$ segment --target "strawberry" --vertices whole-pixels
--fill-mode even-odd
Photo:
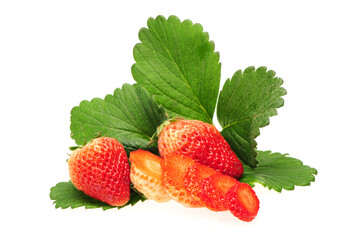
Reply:
[[[130,177],[131,181],[136,189],[143,194],[146,198],[150,200],[154,200],[158,202],[166,202],[170,200],[170,196],[166,192],[162,183],[162,173],[160,163],[162,159],[158,156],[153,154],[150,152],[139,149],[139,150],[131,152],[129,160],[131,164]]]
[[[237,180],[229,176],[222,174],[216,174],[206,178],[202,182],[202,191],[200,197],[203,204],[209,209],[215,211],[224,211],[229,210],[229,205],[227,200],[226,202],[226,195],[229,190],[235,185],[240,184]]]
[[[226,196],[226,200],[229,204],[229,208],[231,213],[235,216],[241,220],[246,221],[252,221],[256,216],[259,209],[259,200],[253,190],[248,184],[244,183],[239,183],[231,188],[228,192]]]
[[[205,165],[203,165],[198,163],[194,165],[193,165],[186,169],[186,170],[183,177],[184,177],[184,184],[186,188],[194,199],[200,201],[200,197],[202,192],[202,180],[208,177],[219,173],[215,170]]]
[[[69,173],[71,181],[77,189],[94,198],[114,206],[121,206],[126,204],[130,198],[130,178],[128,158],[122,144],[115,139],[106,137],[101,137],[93,140],[81,148],[78,148],[73,152],[68,160]]]
[[[170,196],[171,198],[180,203],[186,207],[202,207],[201,203],[193,198],[189,192],[185,188],[183,175],[187,168],[197,163],[189,157],[182,155],[176,154],[172,154],[174,155],[169,155],[164,158],[161,162],[162,174],[163,183],[166,191]]]
[[[213,168],[221,173],[237,178],[240,178],[243,172],[243,167],[241,162],[218,130],[213,125],[196,120],[183,120],[176,119],[164,122],[158,129],[159,134],[158,145],[160,156],[165,157],[165,156],[173,153],[177,153],[188,156],[200,163]]]

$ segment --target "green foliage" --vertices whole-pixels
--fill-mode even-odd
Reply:
[[[157,105],[154,99],[146,90],[139,86],[133,86],[125,83],[121,89],[116,89],[113,95],[107,95],[104,99],[96,98],[90,101],[82,101],[79,106],[73,108],[71,112],[71,124],[70,128],[72,133],[72,138],[80,145],[96,137],[100,132],[104,136],[116,138],[120,142],[121,142],[127,151],[138,149],[145,149],[157,152],[157,147],[156,143],[149,145],[150,140],[157,128],[166,118],[163,108]]]
[[[244,164],[244,174],[239,181],[247,183],[253,187],[255,183],[259,183],[265,187],[280,192],[284,189],[289,190],[293,190],[297,186],[306,186],[310,185],[310,183],[315,181],[315,175],[317,174],[317,170],[308,166],[304,165],[301,161],[295,158],[289,157],[287,154],[273,153],[270,151],[257,151],[257,159],[259,162],[257,168],[252,168]]]
[[[132,75],[138,84],[132,85],[124,84],[122,89],[116,89],[113,95],[107,95],[104,99],[96,98],[90,101],[83,101],[71,110],[71,127],[72,137],[79,146],[100,135],[115,138],[124,145],[127,152],[138,149],[144,149],[157,153],[157,142],[151,141],[158,126],[169,117],[182,117],[212,123],[215,108],[218,98],[217,116],[222,129],[221,133],[244,164],[244,173],[240,180],[253,186],[256,182],[268,188],[280,192],[284,189],[293,190],[295,186],[306,186],[315,180],[317,170],[305,165],[299,160],[283,154],[266,151],[256,151],[256,138],[260,133],[260,128],[269,124],[269,118],[277,114],[277,108],[283,106],[283,97],[287,92],[281,87],[283,80],[275,76],[275,72],[262,67],[257,69],[250,67],[242,71],[237,71],[232,78],[227,80],[219,95],[220,71],[219,54],[214,51],[214,44],[200,24],[193,24],[190,20],[180,21],[176,16],[171,16],[167,19],[159,15],[156,19],[150,18],[148,22],[148,28],[142,28],[139,33],[140,43],[135,46],[133,52],[136,63],[131,67]],[[114,207],[92,198],[77,190],[70,181],[59,183],[51,188],[50,197],[54,202],[56,208],[74,208],[78,207],[110,209]],[[131,198],[127,205],[133,205],[146,199],[132,188]]]
[[[55,207],[65,209],[71,207],[71,208],[84,207],[87,209],[97,208],[101,208],[105,210],[112,208],[117,208],[119,209],[126,206],[130,205],[134,205],[138,202],[146,199],[131,189],[130,201],[126,205],[119,207],[115,207],[108,204],[95,199],[87,195],[81,191],[77,190],[70,180],[69,182],[61,182],[52,187],[50,191],[50,199],[54,201]]]
[[[223,88],[220,93],[217,111],[217,116],[220,124],[223,128],[221,133],[241,160],[252,167],[256,167],[257,163],[255,150],[256,144],[255,138],[260,134],[259,128],[263,127],[269,124],[269,117],[277,114],[276,108],[283,106],[284,100],[280,97],[286,94],[285,89],[281,87],[283,80],[275,76],[275,71],[267,71],[266,67],[261,67],[255,70],[255,67],[249,67],[243,72],[239,70],[234,74],[232,78],[227,80]]]
[[[200,24],[193,24],[189,19],[182,22],[175,16],[170,16],[167,20],[163,16],[159,16],[155,19],[151,18],[148,21],[148,28],[142,28],[139,33],[139,38],[141,42],[134,47],[133,53],[136,63],[132,67],[132,73],[135,80],[152,94],[154,95],[158,103],[162,105],[170,115],[182,117],[190,119],[196,119],[211,123],[215,109],[219,89],[221,64],[219,62],[219,54],[214,51],[214,43],[209,41],[209,37]]]

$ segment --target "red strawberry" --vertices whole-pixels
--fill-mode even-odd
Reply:
[[[94,198],[107,203],[113,206],[120,206],[124,205],[129,201],[130,195],[130,178],[128,158],[122,144],[115,139],[106,137],[102,137],[93,140],[83,147],[77,149],[73,152],[68,160],[69,172],[71,181],[77,189]]]
[[[226,202],[226,195],[229,190],[235,185],[240,184],[237,180],[229,176],[221,174],[216,174],[204,179],[202,182],[202,192],[200,196],[201,201],[203,202],[205,206],[211,210],[216,211],[224,211],[229,210],[229,205],[227,200]]]
[[[217,174],[219,173],[215,170],[205,165],[204,165],[198,163],[194,165],[193,165],[186,169],[186,170],[183,177],[184,177],[184,184],[186,188],[194,199],[200,201],[200,197],[202,192],[202,180],[206,178],[213,175]]]
[[[196,120],[174,120],[172,121],[168,121],[159,127],[160,134],[159,135],[158,144],[159,152],[162,157],[173,153],[177,153],[188,156],[200,163],[209,166],[222,173],[237,178],[241,176],[243,172],[243,168],[242,164],[221,134],[213,125]]]
[[[258,212],[259,208],[259,200],[253,190],[248,184],[244,183],[239,183],[231,188],[227,194],[226,199],[229,204],[230,212],[235,216],[241,220],[246,221],[252,221],[256,216]]]
[[[162,183],[162,173],[160,164],[162,159],[156,155],[155,155],[150,152],[139,149],[139,150],[131,152],[129,160],[131,164],[130,177],[134,187],[140,192],[148,199],[157,201],[158,202],[166,202],[170,200],[170,196],[166,192]]]
[[[184,180],[183,175],[187,168],[197,163],[189,157],[177,154],[172,154],[174,155],[169,155],[164,158],[161,162],[162,173],[163,173],[162,177],[164,186],[167,193],[176,201],[180,203],[186,207],[202,207],[202,204],[198,201],[196,201],[186,189],[184,184]]]

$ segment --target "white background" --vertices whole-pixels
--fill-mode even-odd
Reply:
[[[356,1],[287,1],[181,1],[0,1],[0,122],[1,130],[0,179],[1,189],[0,218],[0,239],[201,239],[323,239],[327,237],[347,239],[359,239],[359,173],[360,169],[359,142],[360,16]],[[55,209],[49,197],[49,189],[56,183],[69,180],[66,161],[69,147],[75,144],[70,137],[70,110],[81,101],[104,96],[125,83],[134,83],[129,69],[133,63],[132,48],[138,41],[138,30],[146,25],[147,18],[159,15],[177,15],[181,20],[190,19],[195,23],[201,23],[214,41],[222,63],[221,84],[237,70],[252,66],[265,66],[276,71],[283,80],[288,93],[285,97],[285,106],[279,110],[279,116],[273,117],[270,126],[263,128],[257,140],[259,149],[286,153],[319,170],[316,180],[310,187],[296,187],[295,191],[284,191],[280,194],[257,185],[255,189],[261,201],[260,212],[252,223],[241,222],[228,213],[217,213],[204,209],[187,209],[174,202],[161,204],[149,201],[119,210]]]

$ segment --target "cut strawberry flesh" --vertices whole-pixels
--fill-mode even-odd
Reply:
[[[199,201],[200,201],[201,196],[202,192],[202,181],[206,178],[213,175],[218,174],[218,172],[210,167],[197,163],[193,165],[186,169],[186,170],[183,177],[184,179],[184,184],[186,188],[190,193],[193,198]]]
[[[233,215],[241,220],[246,221],[252,221],[256,216],[258,212],[259,208],[259,200],[256,195],[253,189],[248,184],[244,183],[240,183],[231,188],[227,194],[226,198],[229,203],[229,207],[230,211]]]
[[[161,179],[161,174],[162,174],[160,165],[162,158],[156,155],[151,153],[151,152],[139,149],[139,150],[131,152],[130,154],[130,158],[129,159],[132,166],[133,164],[136,168],[141,169],[144,174],[147,175],[151,176],[157,179]]]
[[[226,202],[226,193],[235,185],[240,183],[237,180],[229,176],[221,174],[216,174],[206,178],[202,182],[202,192],[200,196],[201,201],[205,206],[211,210],[216,211],[224,211],[229,210],[229,205],[227,200]]]
[[[177,154],[173,154],[175,155],[165,156],[161,163],[163,184],[167,193],[176,201],[180,203],[186,207],[202,207],[201,203],[193,198],[189,192],[185,188],[183,175],[187,168],[197,163],[189,157]]]
[[[157,201],[158,202],[166,202],[171,199],[164,189],[161,176],[162,176],[161,168],[160,164],[162,159],[155,155],[150,152],[138,149],[140,150],[131,152],[129,159],[131,163],[130,177],[134,187],[140,192],[148,199]]]

